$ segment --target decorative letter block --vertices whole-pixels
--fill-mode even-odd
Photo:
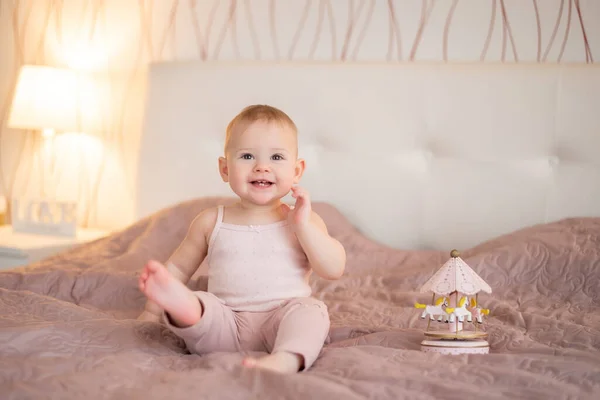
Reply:
[[[13,230],[17,232],[22,232],[47,235],[75,237],[77,224],[77,204],[74,202],[65,202],[46,200],[18,199],[13,198],[11,204],[11,218]]]

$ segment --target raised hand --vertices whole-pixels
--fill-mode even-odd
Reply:
[[[292,196],[296,199],[294,208],[290,209],[288,205],[282,204],[281,208],[283,215],[285,215],[306,255],[313,270],[321,277],[327,279],[338,279],[344,273],[346,259],[345,250],[341,243],[329,235],[325,223],[320,216],[313,212],[309,193],[303,188],[296,186],[292,188]]]
[[[296,200],[295,205],[293,209],[289,211],[288,218],[291,224],[298,225],[305,225],[309,223],[311,216],[312,210],[310,196],[307,190],[303,188],[295,185],[292,189],[292,195]]]
[[[292,195],[296,200],[294,207],[290,208],[287,204],[281,204],[281,212],[286,216],[289,223],[295,227],[306,226],[310,221],[312,210],[310,196],[306,190],[298,186],[294,186],[292,189]]]

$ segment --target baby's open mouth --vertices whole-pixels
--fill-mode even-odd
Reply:
[[[274,183],[266,180],[253,180],[255,181],[251,181],[251,183],[253,186],[262,187],[268,187],[272,185]]]

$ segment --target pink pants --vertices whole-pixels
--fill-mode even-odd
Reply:
[[[191,327],[179,328],[173,325],[164,312],[163,319],[167,327],[178,336],[184,340],[189,351],[198,354],[204,354],[214,352],[229,352],[252,351],[273,353],[279,351],[286,351],[304,356],[304,370],[308,369],[317,358],[329,334],[330,322],[326,305],[313,297],[291,299],[275,310],[263,312],[249,312],[233,311],[211,293],[199,291],[194,293],[203,305],[203,315],[200,321]]]

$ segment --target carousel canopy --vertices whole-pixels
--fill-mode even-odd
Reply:
[[[459,257],[458,251],[454,250],[451,253],[451,258],[422,286],[419,292],[433,292],[439,295],[447,295],[455,291],[469,295],[473,295],[481,291],[491,293],[492,289],[472,268],[468,266],[466,262]]]

